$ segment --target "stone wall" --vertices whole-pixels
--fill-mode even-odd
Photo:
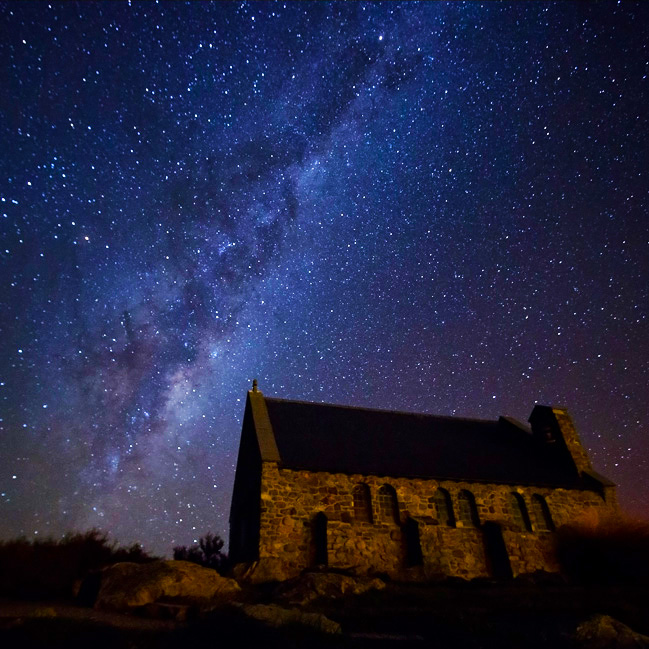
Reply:
[[[559,489],[537,487],[322,473],[279,468],[276,463],[264,462],[262,472],[259,560],[273,565],[278,577],[287,578],[314,564],[316,558],[315,517],[321,511],[327,518],[326,552],[328,567],[352,569],[361,574],[371,572],[385,573],[394,578],[431,578],[437,576],[457,576],[467,578],[487,576],[493,572],[491,557],[486,554],[483,530],[461,514],[459,504],[460,494],[464,489],[473,495],[480,525],[490,520],[499,524],[513,575],[540,570],[557,571],[558,567],[553,555],[553,534],[532,506],[533,495],[544,497],[552,518],[551,528],[572,521],[591,508],[603,513],[616,511],[618,505],[612,497],[608,503],[594,491]],[[354,487],[362,483],[368,486],[371,504],[370,520],[361,520],[353,498]],[[440,487],[448,491],[456,521],[446,524],[432,497]],[[409,519],[416,522],[420,559],[413,562],[405,524]],[[512,492],[520,494],[530,517],[524,521],[513,511]],[[389,489],[380,488],[389,484],[396,494],[397,512],[393,517],[387,506]]]

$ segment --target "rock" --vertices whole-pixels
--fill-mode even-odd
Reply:
[[[288,625],[300,625],[323,633],[332,634],[337,634],[341,633],[341,625],[321,614],[304,612],[298,609],[292,608],[286,608],[273,604],[243,604],[238,606],[241,611],[248,617],[259,621],[269,626],[276,628],[282,627]]]
[[[259,584],[271,582],[284,581],[295,575],[295,571],[290,565],[278,558],[270,557],[265,557],[255,561],[244,563],[239,563],[234,566],[234,576],[237,581],[253,584]]]
[[[540,570],[532,572],[522,573],[515,577],[513,583],[517,585],[528,586],[547,586],[551,587],[558,586],[564,586],[568,583],[566,577],[560,573],[556,573]]]
[[[596,615],[581,624],[577,628],[574,638],[576,646],[582,649],[649,649],[649,637],[635,632],[627,626],[607,615]]]
[[[185,605],[158,603],[144,605],[143,612],[146,617],[164,620],[173,620],[177,622],[186,622],[197,614],[195,608],[191,606]]]
[[[312,572],[284,582],[278,586],[274,593],[274,597],[280,601],[293,605],[304,605],[320,597],[329,598],[337,598],[347,594],[358,595],[373,589],[378,590],[385,588],[385,583],[377,578],[356,578],[343,574],[324,572],[320,573]]]
[[[82,606],[92,607],[95,603],[101,586],[102,570],[92,570],[86,574],[84,578],[75,587],[75,601]]]
[[[47,618],[52,618],[57,617],[57,613],[55,609],[51,607],[38,607],[33,610],[32,617]]]
[[[157,601],[162,598],[185,598],[196,600],[230,599],[241,590],[235,580],[223,577],[214,570],[202,567],[190,562],[168,560],[143,564],[129,563],[117,563],[102,570],[101,584],[95,605],[97,609],[122,610],[146,605]]]

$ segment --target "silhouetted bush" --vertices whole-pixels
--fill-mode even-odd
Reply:
[[[24,598],[70,597],[79,581],[89,572],[111,564],[124,561],[143,562],[155,559],[145,552],[138,543],[127,548],[119,547],[109,541],[107,535],[95,529],[87,532],[70,534],[58,540],[52,538],[29,541],[23,538],[9,541],[0,541],[0,595]]]
[[[205,536],[200,538],[198,545],[194,545],[189,547],[183,546],[178,546],[173,548],[173,556],[175,560],[183,560],[192,562],[202,566],[214,569],[223,574],[230,568],[227,555],[221,551],[225,542],[217,535],[207,533]]]
[[[557,530],[557,554],[563,570],[568,576],[584,584],[645,584],[649,582],[649,522],[623,517],[612,517],[600,519],[593,514],[575,523],[563,526]]]

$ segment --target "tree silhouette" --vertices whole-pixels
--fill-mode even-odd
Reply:
[[[208,533],[199,539],[198,545],[186,546],[178,546],[173,548],[173,556],[175,560],[183,560],[192,562],[202,566],[216,570],[221,573],[225,572],[228,566],[228,555],[222,552],[224,541],[217,535]]]

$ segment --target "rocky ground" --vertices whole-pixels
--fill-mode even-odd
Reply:
[[[263,643],[264,649],[299,647],[455,647],[473,649],[542,648],[614,649],[649,648],[649,587],[590,587],[570,585],[556,580],[520,580],[504,584],[451,581],[435,585],[385,583],[379,580],[359,580],[343,575],[313,574],[279,585],[235,588],[228,582],[218,582],[209,574],[214,597],[208,601],[180,595],[182,579],[195,589],[203,576],[182,566],[175,578],[166,566],[158,566],[141,581],[146,587],[134,588],[132,571],[119,569],[114,573],[127,578],[129,603],[117,606],[118,580],[105,581],[104,603],[94,607],[61,602],[22,602],[0,601],[0,647],[46,647],[108,649],[160,649],[255,646]],[[225,602],[224,589],[230,592]]]

